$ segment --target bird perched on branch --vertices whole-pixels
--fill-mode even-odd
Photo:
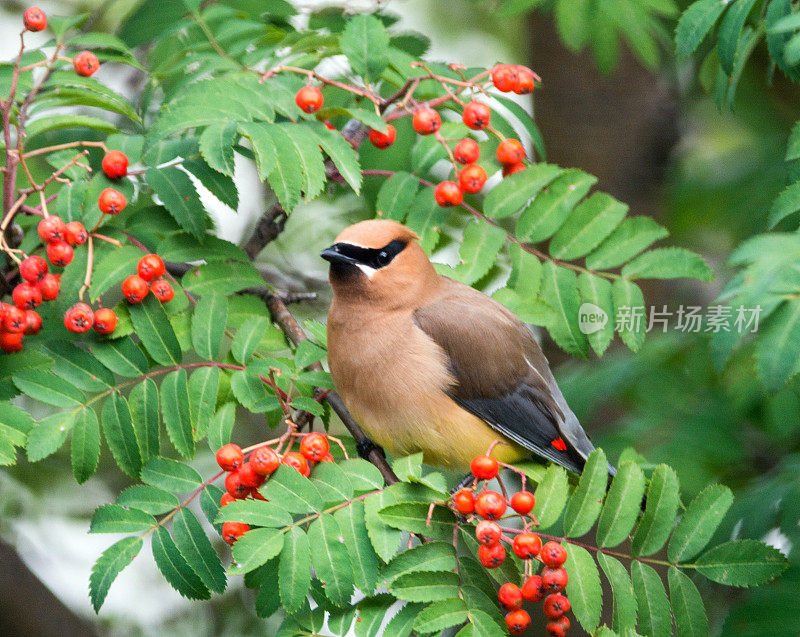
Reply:
[[[514,462],[533,454],[580,473],[593,446],[566,402],[550,371],[548,363],[529,329],[511,311],[475,289],[437,273],[411,229],[391,220],[369,220],[347,227],[320,256],[330,262],[330,280],[334,293],[327,324],[329,365],[334,384],[351,414],[373,441],[399,457],[423,451],[425,462],[460,470],[468,469],[472,457],[485,453],[494,440],[502,441],[492,452],[501,461]]]

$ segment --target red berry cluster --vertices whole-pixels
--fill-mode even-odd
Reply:
[[[531,623],[530,614],[522,608],[524,601],[535,603],[544,600],[543,611],[549,622],[546,627],[548,633],[557,637],[566,635],[570,627],[570,621],[565,615],[570,609],[570,601],[562,594],[568,582],[567,570],[563,566],[567,558],[567,550],[556,541],[549,541],[543,545],[540,536],[528,530],[531,524],[536,524],[532,511],[535,505],[535,496],[525,490],[514,493],[508,502],[504,496],[485,487],[476,496],[474,490],[479,482],[497,478],[501,464],[490,455],[480,455],[473,458],[470,468],[476,479],[474,489],[462,489],[452,496],[453,507],[462,515],[481,518],[476,527],[476,537],[480,545],[478,555],[483,566],[489,569],[498,568],[506,560],[506,549],[502,542],[510,544],[514,553],[519,559],[528,561],[526,565],[526,573],[532,573],[535,560],[544,565],[540,574],[527,576],[521,586],[512,582],[503,583],[498,592],[498,599],[507,613],[505,620],[508,629],[512,635],[522,634]],[[524,527],[522,531],[507,529],[505,531],[517,533],[512,541],[504,535],[504,529],[496,522],[506,514],[508,505],[524,520]]]
[[[225,478],[226,493],[221,498],[220,505],[224,506],[237,499],[264,499],[258,489],[281,464],[289,465],[308,478],[312,465],[319,462],[333,462],[333,457],[329,454],[330,444],[327,435],[317,432],[302,434],[298,452],[289,450],[282,454],[272,447],[266,444],[257,447],[246,456],[238,445],[231,443],[225,445],[216,452],[216,458],[220,467],[229,474]],[[248,524],[236,522],[224,522],[222,529],[223,539],[231,545],[251,528]]]
[[[162,303],[168,302],[174,298],[174,291],[169,282],[161,278],[166,273],[166,268],[162,258],[155,254],[148,254],[140,259],[137,266],[137,274],[128,276],[122,283],[121,288],[123,295],[130,304],[137,304],[143,301],[150,291]]]

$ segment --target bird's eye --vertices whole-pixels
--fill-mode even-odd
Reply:
[[[382,267],[386,265],[391,261],[391,257],[386,250],[381,250],[383,251],[379,252],[376,258],[376,262],[379,267]]]

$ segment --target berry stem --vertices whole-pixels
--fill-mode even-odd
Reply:
[[[314,79],[325,84],[333,86],[371,100],[379,109],[382,105],[382,100],[367,88],[363,89],[324,77],[312,70],[286,65],[282,65],[273,68],[264,73],[261,77],[260,82],[262,83],[274,75],[281,72],[291,72],[305,75],[310,79]]]
[[[93,237],[90,235],[87,242],[87,265],[84,280],[78,294],[80,301],[83,301],[84,294],[91,286],[94,252],[93,247]]]

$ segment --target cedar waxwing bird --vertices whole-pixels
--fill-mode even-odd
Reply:
[[[330,262],[330,280],[334,293],[327,324],[329,365],[335,387],[349,411],[370,439],[398,457],[423,451],[425,463],[446,466],[454,470],[467,470],[473,456],[484,454],[495,439],[504,443],[495,447],[492,454],[501,461],[512,462],[534,455],[580,473],[593,446],[556,385],[545,357],[527,326],[512,312],[484,294],[464,284],[438,274],[410,229],[391,220],[369,220],[347,227],[320,256]]]

